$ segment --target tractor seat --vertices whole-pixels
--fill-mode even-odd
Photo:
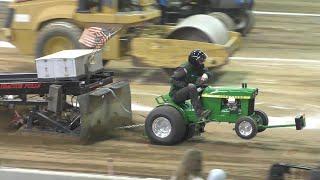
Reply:
[[[189,107],[190,102],[189,104],[188,101],[186,101],[182,103],[176,104],[169,95],[170,94],[164,94],[166,95],[162,95],[155,98],[158,104],[161,105],[159,104],[164,104],[168,103],[171,104],[175,104],[181,107],[181,108],[185,108]]]
[[[164,94],[166,95],[162,95],[155,98],[155,100],[156,100],[158,104],[170,103],[174,103],[170,96],[168,95],[170,94]]]

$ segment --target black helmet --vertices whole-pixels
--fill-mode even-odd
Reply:
[[[203,51],[199,50],[196,50],[192,51],[189,55],[189,56],[188,60],[190,64],[196,67],[201,67],[201,66],[205,61],[207,57],[207,56]]]

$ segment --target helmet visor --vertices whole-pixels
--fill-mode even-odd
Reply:
[[[198,62],[202,64],[203,63],[206,61],[207,55],[203,53],[202,55],[198,57]]]
[[[198,59],[199,63],[204,63],[206,59],[205,57],[201,57]]]

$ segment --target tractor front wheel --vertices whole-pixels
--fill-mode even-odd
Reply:
[[[183,140],[186,133],[186,128],[187,126],[181,114],[178,110],[173,107],[169,106],[160,106],[151,111],[147,117],[145,123],[145,131],[147,135],[151,142],[155,144],[166,145],[173,145],[179,143]]]
[[[252,118],[248,116],[244,116],[244,117],[239,118],[235,125],[235,130],[238,136],[243,139],[250,139],[256,136],[257,132],[257,125],[256,121]]]

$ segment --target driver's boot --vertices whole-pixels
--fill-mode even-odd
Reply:
[[[196,114],[200,121],[203,121],[208,120],[206,119],[210,116],[211,112],[210,110],[203,110],[202,107],[198,109],[195,108]]]
[[[205,120],[210,116],[211,112],[210,110],[206,110],[202,111],[200,115],[200,119],[203,120],[204,119]]]
[[[197,116],[200,120],[201,121],[206,120],[211,113],[211,111],[209,110],[204,110],[202,105],[200,99],[199,95],[195,86],[191,88],[190,87],[190,91],[191,103],[195,111]]]
[[[200,128],[199,126],[199,131],[200,133],[204,133],[205,131],[205,125],[207,124],[203,123],[201,123],[199,124]]]

